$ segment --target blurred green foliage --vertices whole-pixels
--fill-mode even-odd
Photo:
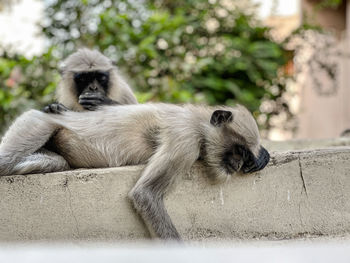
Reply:
[[[103,0],[81,0],[73,1],[53,0],[47,2],[46,15],[42,24],[43,32],[50,41],[51,49],[41,57],[28,60],[20,56],[2,56],[0,64],[0,81],[2,88],[0,95],[0,119],[5,123],[20,111],[23,105],[43,105],[53,98],[52,93],[59,79],[56,70],[58,60],[75,51],[77,47],[86,46],[100,50],[115,61],[134,89],[140,102],[153,101],[160,101],[178,103],[200,103],[233,105],[237,103],[243,104],[253,111],[256,118],[260,114],[259,107],[263,101],[273,101],[273,107],[265,115],[260,124],[264,128],[269,128],[269,120],[271,116],[282,111],[290,112],[282,96],[285,90],[283,68],[286,62],[286,52],[281,44],[272,41],[269,37],[269,28],[263,26],[255,19],[254,6],[249,0],[211,0],[143,1],[125,0],[121,1]],[[15,86],[8,86],[6,82],[15,68],[19,68],[21,79]]]
[[[316,6],[317,9],[328,8],[332,8],[334,9],[341,5],[344,1],[342,0],[323,0],[319,2]]]
[[[53,98],[53,93],[59,80],[59,76],[56,70],[57,62],[52,54],[52,48],[48,52],[39,57],[28,59],[21,55],[9,55],[5,52],[0,58],[0,81],[1,85],[0,94],[0,132],[7,127],[10,122],[19,114],[27,109],[41,107],[51,102]]]

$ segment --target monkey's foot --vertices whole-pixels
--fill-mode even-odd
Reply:
[[[70,110],[62,104],[58,103],[53,103],[51,104],[50,104],[46,106],[42,109],[43,112],[48,113],[56,114],[60,114],[62,112]]]

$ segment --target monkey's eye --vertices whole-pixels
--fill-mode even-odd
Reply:
[[[242,167],[243,170],[245,170],[249,169],[255,165],[255,160],[254,156],[250,150],[249,149],[242,145],[235,145],[234,150],[235,148],[235,152],[241,156],[244,163]]]
[[[107,74],[105,74],[101,73],[97,75],[97,79],[101,84],[105,84],[107,83],[109,78]]]
[[[74,76],[74,81],[77,83],[81,83],[85,82],[86,78],[85,79],[85,74],[79,73],[75,73]]]
[[[244,161],[247,157],[247,151],[244,146],[238,145],[236,145],[235,148],[234,152],[241,156]]]

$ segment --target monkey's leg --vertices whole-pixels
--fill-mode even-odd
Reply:
[[[23,161],[24,158],[34,153],[46,143],[57,128],[57,124],[54,123],[49,115],[39,111],[32,110],[25,113],[16,119],[4,136],[0,145],[0,176],[5,175],[9,175],[14,172],[14,167],[18,164]]]
[[[133,203],[134,207],[143,219],[151,234],[162,239],[168,239],[179,240],[181,239],[179,234],[172,222],[165,208],[163,200],[164,195],[169,187],[175,179],[176,175],[187,172],[194,162],[196,157],[183,155],[178,157],[169,154],[169,147],[164,147],[153,155],[145,169],[142,173],[141,177],[130,192],[129,197]]]
[[[162,239],[166,239],[181,240],[180,236],[172,222],[164,206],[163,197],[166,190],[170,184],[171,178],[162,178],[165,172],[165,170],[155,174],[147,167],[138,182],[129,194],[129,196],[136,210],[141,216],[150,232],[152,236],[161,238]]]
[[[19,162],[14,166],[12,174],[23,174],[44,173],[55,172],[68,170],[70,167],[66,160],[61,156],[55,153],[44,150],[30,155],[25,157]]]

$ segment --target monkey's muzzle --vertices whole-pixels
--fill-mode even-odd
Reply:
[[[244,173],[252,173],[263,169],[268,163],[270,159],[270,155],[267,150],[263,147],[261,147],[258,157],[253,161],[251,165],[248,166],[244,165],[243,164],[242,171]]]

